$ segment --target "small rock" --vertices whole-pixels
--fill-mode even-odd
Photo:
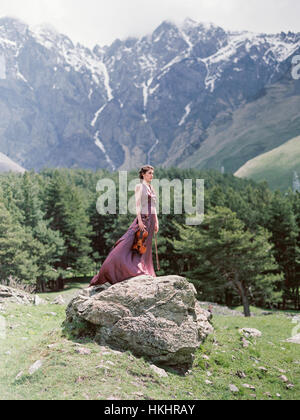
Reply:
[[[188,376],[192,374],[192,370],[187,370],[189,371],[185,372],[185,376]]]
[[[48,347],[46,348],[51,349],[53,348],[57,345],[55,344],[51,344],[46,346]]]
[[[280,378],[284,383],[288,383],[288,378],[286,376],[282,375]]]
[[[260,366],[262,367],[258,367],[259,370],[266,373],[268,370],[264,367]]]
[[[243,387],[249,389],[253,390],[254,391],[257,389],[255,387],[248,384],[243,384]]]
[[[229,386],[230,391],[234,393],[238,393],[239,391],[239,390],[235,385],[231,384]]]
[[[242,347],[244,348],[248,348],[251,343],[243,337],[242,338]]]
[[[43,363],[43,362],[39,360],[35,362],[29,369],[29,374],[32,375],[38,370],[42,367]]]
[[[267,392],[265,393],[264,394],[264,395],[270,398],[273,396],[268,392]]]
[[[261,337],[262,335],[262,334],[259,330],[252,328],[243,328],[238,331],[247,337]]]
[[[15,379],[16,380],[20,379],[23,375],[25,373],[22,371],[20,372],[19,372]]]
[[[96,369],[103,369],[110,370],[110,368],[109,367],[102,364],[101,364],[97,366],[96,365]]]
[[[276,396],[276,397],[281,398],[281,394],[277,393]]]
[[[205,355],[204,355],[201,357],[205,360],[209,361],[210,360],[209,356]]]
[[[206,372],[206,373],[208,377],[211,377],[212,375],[213,374],[209,371]]]
[[[142,392],[135,392],[131,395],[134,395],[138,397],[143,397],[144,396]]]
[[[298,334],[286,340],[285,341],[289,343],[300,344],[300,334]]]
[[[156,366],[152,364],[151,366],[150,364],[150,368],[161,377],[168,377],[168,376],[167,372],[163,369],[159,368]]]
[[[208,385],[213,385],[213,383],[211,381],[207,380],[205,380],[205,384]]]
[[[34,298],[34,304],[35,306],[39,306],[46,303],[45,302],[43,299],[42,299],[37,295],[35,295]]]
[[[246,378],[246,374],[242,371],[237,371],[236,374],[239,378]]]
[[[89,355],[91,354],[91,350],[86,348],[81,347],[80,349],[80,347],[78,348],[74,351],[77,351],[75,352],[81,355]]]
[[[63,297],[61,295],[57,297],[52,301],[53,306],[54,305],[65,305],[66,303]]]
[[[290,384],[292,383],[288,384],[287,384],[286,388],[289,390],[290,390],[294,388],[294,384]]]

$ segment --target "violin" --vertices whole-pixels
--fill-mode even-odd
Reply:
[[[144,231],[138,230],[135,235],[135,240],[132,249],[133,251],[139,253],[137,254],[143,255],[146,253],[147,249],[146,245],[145,247],[145,242],[148,236],[149,235],[147,231]]]

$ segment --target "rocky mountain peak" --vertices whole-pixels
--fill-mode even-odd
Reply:
[[[28,29],[28,25],[18,18],[7,16],[8,17],[4,17],[0,18],[0,27],[4,28],[7,32],[11,31],[22,35],[26,34],[26,33]]]
[[[27,24],[18,19],[11,17],[4,17],[0,19],[0,48],[2,44],[13,44],[18,45],[23,42],[28,38],[29,34],[29,28]]]
[[[140,38],[129,37],[124,40],[116,39],[111,45],[102,47],[97,45],[92,50],[79,43],[75,45],[72,40],[49,25],[30,27],[13,18],[1,18],[0,23],[0,107],[4,122],[0,127],[0,151],[23,167],[39,169],[48,166],[119,169],[126,170],[148,163],[167,166],[178,165],[199,150],[203,151],[203,145],[214,124],[227,121],[229,127],[234,112],[249,102],[264,95],[269,86],[287,78],[292,56],[300,50],[300,34],[258,34],[245,31],[227,31],[215,25],[200,23],[188,18],[180,24],[165,20],[152,33]],[[251,148],[249,153],[244,153],[239,166],[255,156]],[[208,156],[214,155],[216,147],[207,152]],[[206,165],[213,165],[212,158]]]
[[[55,49],[57,48],[62,49],[73,49],[74,45],[70,38],[58,32],[52,25],[48,24],[44,24],[40,25],[35,25],[30,28],[32,35],[36,40],[39,43],[48,49]]]

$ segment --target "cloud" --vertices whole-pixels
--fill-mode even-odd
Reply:
[[[164,20],[172,20],[178,23],[188,17],[201,22],[213,22],[227,29],[261,32],[299,31],[298,17],[300,13],[300,0],[146,0],[1,0],[0,9],[0,16],[8,15],[17,17],[30,24],[35,25],[47,22],[55,26],[59,31],[84,44],[92,47],[96,44],[104,45],[109,44],[117,38],[123,39],[129,36],[141,36],[151,32]]]

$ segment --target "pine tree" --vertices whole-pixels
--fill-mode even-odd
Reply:
[[[12,217],[1,201],[0,204],[0,282],[9,285],[11,277],[15,281],[21,283],[35,284],[38,276],[38,261],[36,257],[31,255],[28,251],[32,242],[32,238]]]
[[[23,199],[20,207],[23,212],[24,216],[24,225],[33,229],[43,220],[44,215],[42,211],[42,201],[39,195],[39,186],[37,176],[32,172],[26,172],[23,176],[21,186],[23,194]]]
[[[283,308],[285,308],[289,300],[294,300],[293,289],[296,282],[296,270],[297,260],[300,259],[299,248],[297,243],[297,239],[299,236],[299,229],[293,209],[293,204],[289,193],[285,198],[278,190],[274,195],[268,211],[268,221],[267,228],[272,234],[271,239],[274,244],[274,254],[280,270],[284,273],[284,282],[282,286],[284,290],[283,299]]]
[[[29,253],[37,258],[38,264],[38,268],[37,289],[43,291],[48,286],[55,284],[56,280],[65,274],[62,270],[56,270],[55,266],[64,250],[64,241],[59,232],[51,230],[49,226],[49,221],[45,220],[45,215],[42,209],[43,202],[40,196],[40,192],[39,177],[33,172],[26,172],[22,179],[22,185],[23,199],[19,206],[23,212],[23,224],[28,235],[32,236],[32,240],[27,242],[27,249]]]
[[[300,192],[292,193],[290,189],[286,199],[291,203],[293,207],[293,211],[295,215],[298,229],[298,235],[296,239],[296,250],[295,263],[294,261],[295,267],[295,272],[294,281],[290,285],[291,290],[293,297],[295,310],[300,310]]]
[[[188,266],[186,276],[191,279],[200,291],[207,291],[210,296],[217,296],[230,286],[234,288],[239,295],[243,304],[245,316],[250,316],[249,299],[251,293],[259,297],[262,303],[277,303],[281,293],[276,292],[276,286],[283,276],[277,273],[278,267],[272,254],[272,244],[269,243],[270,235],[265,229],[259,227],[256,234],[246,230],[244,223],[239,220],[233,212],[226,208],[217,207],[212,211],[208,212],[203,223],[200,228],[177,226],[180,233],[181,240],[174,243],[175,248],[180,256],[184,258]]]
[[[57,266],[64,269],[71,268],[82,274],[90,273],[93,266],[91,257],[92,251],[91,243],[92,229],[88,215],[87,209],[88,203],[85,202],[86,198],[79,188],[67,182],[65,178],[57,171],[56,171],[47,189],[46,207],[46,216],[50,221],[50,226],[52,229],[60,232],[65,242],[65,251],[60,260]]]
[[[295,170],[294,172],[293,179],[293,190],[294,194],[296,192],[300,192],[300,183],[298,174]]]

